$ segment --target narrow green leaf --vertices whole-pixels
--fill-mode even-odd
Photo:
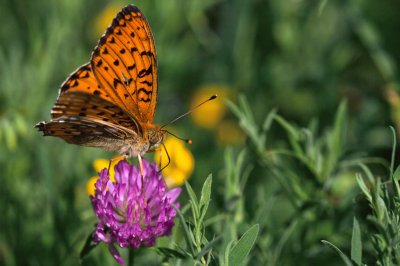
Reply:
[[[27,133],[27,125],[25,120],[23,116],[17,113],[15,116],[15,122],[14,120],[15,126],[15,128],[18,133],[23,136],[24,135]]]
[[[235,114],[238,119],[241,119],[242,115],[242,113],[238,106],[231,101],[227,100],[226,99],[226,103],[229,109]]]
[[[247,120],[252,124],[255,124],[253,114],[250,107],[248,102],[245,96],[244,95],[240,95],[239,97],[239,101],[240,105],[242,108],[242,110],[246,116]]]
[[[249,253],[255,242],[258,235],[259,229],[259,225],[257,224],[255,225],[254,225],[244,233],[240,239],[232,248],[229,255],[228,260],[228,264],[230,265],[237,266],[242,265],[245,261]]]
[[[322,13],[328,1],[329,0],[321,0],[319,5],[318,6],[318,15],[320,16]]]
[[[154,251],[163,256],[165,257],[163,258],[173,258],[184,259],[189,257],[184,253],[180,251],[165,247],[150,247],[149,249]]]
[[[365,182],[360,174],[356,174],[356,180],[360,188],[364,194],[367,198],[370,203],[372,203],[372,196],[369,189],[368,188],[365,183]]]
[[[394,172],[393,176],[394,180],[399,181],[400,181],[400,166],[398,166]]]
[[[290,136],[296,140],[300,139],[299,138],[299,134],[296,128],[294,127],[287,121],[282,117],[278,115],[275,115],[274,117],[277,122],[285,129]]]
[[[277,109],[272,109],[267,115],[264,121],[263,126],[262,128],[265,132],[269,130],[275,117],[277,113]]]
[[[334,147],[337,149],[341,149],[343,137],[344,130],[347,110],[347,106],[345,102],[343,101],[342,101],[337,111],[335,119],[334,129],[334,133],[333,137],[334,141]]]
[[[222,240],[222,238],[221,236],[217,236],[219,237],[215,238],[206,244],[202,250],[197,254],[197,260],[199,260],[213,248],[216,244]]]
[[[223,265],[228,266],[229,266],[229,258],[232,248],[233,244],[234,246],[235,240],[231,240],[230,243],[229,241],[226,247],[224,256],[225,264]]]
[[[203,185],[202,192],[201,191],[200,205],[199,203],[200,217],[199,222],[201,223],[203,220],[207,211],[209,205],[211,193],[212,181],[212,175],[210,174],[207,178]]]
[[[192,204],[191,203],[195,218],[194,216],[193,218],[196,220],[193,222],[197,222],[197,220],[200,215],[200,213],[198,199],[189,183],[186,180],[185,185],[186,189]]]
[[[199,205],[200,209],[204,206],[208,204],[210,199],[211,193],[212,178],[212,174],[210,174],[206,179],[203,185],[201,193],[200,201]]]
[[[324,240],[321,240],[322,243],[326,245],[339,254],[339,255],[345,264],[345,265],[349,266],[353,266],[353,265],[350,259],[337,247],[333,244],[328,241]]]
[[[393,174],[394,168],[395,157],[397,141],[396,132],[394,128],[392,127],[390,127],[390,128],[392,132],[393,138],[392,153],[390,171],[390,176],[391,176],[395,191],[395,195],[398,197],[400,197],[400,188],[398,180],[400,173],[398,172],[399,170],[399,166]]]
[[[392,132],[393,139],[392,150],[391,160],[390,171],[390,176],[394,175],[393,174],[394,168],[395,157],[396,143],[397,145],[396,138],[397,140],[396,136],[396,132],[395,130],[391,125],[390,128]]]
[[[301,135],[298,130],[282,117],[278,115],[274,115],[275,119],[286,131],[289,139],[289,141],[296,156],[300,158],[303,162],[307,162],[307,158],[304,154],[304,152],[299,142],[300,142],[301,138]]]
[[[92,238],[93,232],[91,232],[88,236],[85,242],[85,244],[82,249],[80,253],[80,259],[81,259],[87,256],[98,244],[97,245],[94,241],[93,243],[93,236]]]
[[[345,130],[346,106],[345,102],[341,102],[341,103],[336,113],[334,126],[327,139],[329,152],[327,153],[324,172],[322,176],[329,176],[334,169],[339,159],[342,154],[343,142]]]
[[[291,224],[284,232],[282,236],[276,246],[274,253],[276,260],[281,254],[281,252],[284,246],[287,242],[295,230],[298,222],[296,221],[298,220],[294,220]]]
[[[16,132],[15,131],[12,124],[11,124],[9,120],[5,119],[3,121],[3,128],[5,143],[8,149],[13,150],[16,148],[17,144]]]
[[[190,249],[192,257],[195,257],[195,250],[193,246],[194,239],[193,238],[193,234],[191,234],[187,225],[185,219],[179,209],[172,205],[176,211],[182,227],[183,227],[184,231],[184,235],[187,245]]]
[[[360,228],[358,220],[354,217],[353,222],[353,228],[351,246],[351,259],[359,265],[363,264],[362,263],[362,244]]]
[[[372,173],[368,167],[364,164],[360,163],[359,165],[362,170],[363,170],[367,177],[369,182],[372,184],[374,183],[375,179]]]

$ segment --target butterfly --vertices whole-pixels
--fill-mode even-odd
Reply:
[[[136,6],[130,5],[120,11],[100,39],[91,56],[90,62],[80,67],[67,78],[60,88],[57,100],[51,111],[51,120],[47,122],[41,122],[34,126],[46,136],[52,136],[62,138],[68,143],[99,148],[118,153],[126,158],[138,156],[139,160],[141,155],[163,143],[166,132],[159,126],[152,123],[156,108],[158,85],[158,72],[154,39],[149,25],[143,13]]]

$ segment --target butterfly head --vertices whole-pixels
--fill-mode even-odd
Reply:
[[[159,144],[163,143],[166,136],[166,131],[162,130],[160,127],[156,125],[149,129],[148,134],[148,138],[150,146],[150,147],[154,147],[159,145]]]

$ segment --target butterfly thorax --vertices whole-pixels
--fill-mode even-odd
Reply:
[[[150,125],[144,129],[144,136],[139,136],[137,135],[131,138],[126,139],[124,145],[119,149],[119,153],[127,157],[135,157],[139,155],[142,155],[146,153],[155,148],[164,141],[165,137],[165,131],[161,130],[159,126],[155,125]]]

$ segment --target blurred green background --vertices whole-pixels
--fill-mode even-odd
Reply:
[[[143,0],[134,2],[145,14],[152,28],[156,43],[159,63],[159,94],[155,121],[159,124],[164,123],[189,109],[191,103],[201,101],[195,94],[205,88],[221,93],[234,102],[241,93],[246,96],[258,122],[274,107],[287,120],[302,126],[318,119],[320,129],[332,125],[337,108],[342,100],[347,101],[348,115],[346,141],[346,151],[390,158],[392,139],[389,124],[399,128],[400,106],[397,65],[400,61],[400,38],[398,31],[400,24],[400,2],[395,0],[379,1],[344,0],[340,1],[260,0],[173,0],[165,1]],[[91,165],[96,158],[110,158],[115,155],[100,150],[69,145],[61,140],[48,137],[44,138],[33,127],[37,122],[50,119],[50,110],[57,96],[59,86],[72,71],[89,60],[91,52],[105,28],[119,9],[132,1],[77,0],[43,1],[1,0],[0,8],[0,147],[0,265],[79,265],[79,252],[94,223],[90,202],[85,189],[87,180],[96,173]],[[240,130],[235,116],[226,110],[214,126],[205,127],[189,117],[179,120],[173,127],[173,131],[181,136],[193,138],[194,144],[189,147],[195,159],[195,167],[190,182],[197,192],[209,172],[214,174],[213,196],[214,212],[224,207],[224,152],[226,148],[236,151],[249,146],[246,161],[253,165],[246,198],[246,219],[250,220],[257,214],[258,202],[251,196],[256,186],[265,187],[265,201],[277,185],[270,173],[260,164],[248,141]],[[335,265],[337,257],[332,253],[320,253],[320,243],[309,240],[281,252],[287,256],[280,261],[286,265],[293,265],[292,259],[305,266],[328,258]],[[285,200],[278,200],[274,215],[277,231],[288,226],[287,213],[292,211]],[[326,224],[320,234],[327,238],[345,225],[352,218],[340,220],[341,225]],[[104,259],[113,264],[103,246],[103,252],[97,251],[84,265],[101,265],[96,263]],[[284,146],[281,130],[272,129],[268,141],[274,147]],[[272,260],[263,260],[263,246],[260,242],[254,263],[261,265]],[[219,105],[224,106],[224,99],[219,99]],[[348,202],[346,210],[352,210]]]

